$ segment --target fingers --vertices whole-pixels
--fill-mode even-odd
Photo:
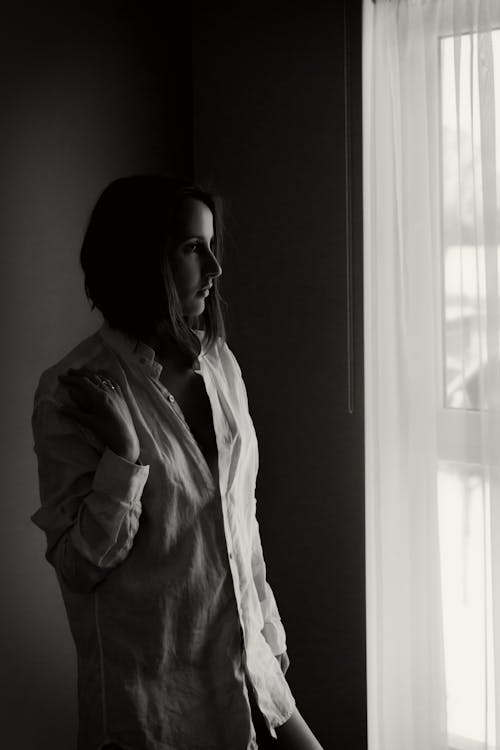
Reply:
[[[80,378],[84,381],[92,383],[96,387],[102,387],[103,382],[104,378],[97,370],[93,370],[86,367],[75,369],[71,367],[68,371],[68,375],[71,377]]]
[[[118,401],[124,397],[119,385],[109,373],[101,369],[93,370],[87,367],[76,368],[69,368],[67,373],[63,373],[58,376],[59,381],[66,387],[73,404],[88,413],[99,412],[105,401],[109,406],[113,404],[117,405]],[[72,414],[77,418],[78,414]]]
[[[82,393],[89,386],[100,391],[106,390],[113,391],[120,391],[120,385],[104,370],[92,370],[85,367],[75,369],[70,367],[68,371],[69,372],[59,375],[59,380],[69,387],[73,386],[80,389]]]
[[[93,370],[86,367],[76,369],[70,368],[68,372],[77,376],[82,376],[84,379],[87,378],[95,385],[99,387],[114,385],[111,377],[105,370]]]
[[[71,367],[68,372],[75,375],[81,375],[84,379],[88,378],[93,384],[100,388],[110,388],[108,389],[119,391],[120,387],[118,383],[106,370],[100,369],[93,370],[83,367],[76,370]]]
[[[59,380],[66,388],[73,401],[79,406],[84,408],[90,406],[92,398],[91,390],[97,390],[97,387],[88,380],[84,380],[80,377],[62,374],[64,375],[59,375]]]
[[[98,376],[114,390],[120,390],[120,386],[118,382],[105,370],[100,369],[96,371]]]
[[[76,420],[85,426],[90,426],[92,419],[91,415],[74,406],[68,404],[64,404],[59,409],[62,414]]]
[[[69,374],[64,374],[59,376],[59,381],[66,387],[69,394],[73,401],[80,407],[86,409],[90,409],[101,401],[103,397],[104,389],[105,388],[101,387],[88,376],[81,374],[77,375]]]
[[[98,388],[97,383],[94,382],[89,376],[81,374],[77,375],[69,373],[70,374],[62,374],[58,376],[59,381],[71,387],[82,388],[89,385]]]
[[[84,426],[92,428],[95,417],[95,410],[106,392],[112,393],[111,382],[104,379],[104,375],[85,367],[77,368],[69,368],[67,373],[63,373],[58,376],[59,381],[66,387],[73,403],[65,403],[61,405],[60,412],[66,416],[77,421]]]

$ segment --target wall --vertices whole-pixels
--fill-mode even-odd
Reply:
[[[221,286],[228,303],[229,343],[239,359],[247,385],[250,407],[259,439],[260,467],[257,489],[258,512],[269,576],[287,629],[291,665],[288,676],[300,710],[326,748],[343,747],[358,750],[366,747],[362,311],[360,52],[361,27],[359,3],[294,3],[287,14],[276,4],[205,3],[195,0],[193,17],[194,159],[196,178],[214,184],[226,199],[229,236]]]
[[[326,747],[365,748],[364,535],[362,428],[362,317],[359,64],[360,22],[357,4],[348,11],[349,32],[345,38],[342,4],[311,2],[287,14],[257,3],[243,5],[194,1],[194,146],[197,177],[214,183],[226,197],[229,235],[222,287],[228,302],[229,342],[241,362],[260,445],[259,514],[269,573],[287,629],[292,664],[288,676],[301,710]],[[101,323],[85,302],[77,256],[87,216],[101,188],[119,174],[166,169],[192,171],[191,48],[186,2],[174,16],[170,4],[117,2],[96,4],[24,3],[2,13],[1,44],[0,208],[3,413],[0,428],[3,461],[0,530],[0,582],[2,586],[0,746],[28,750],[67,750],[73,746],[76,727],[76,661],[55,576],[44,558],[44,538],[28,519],[38,504],[36,466],[29,423],[33,393],[39,373]],[[352,102],[346,114],[346,79]]]
[[[0,746],[26,750],[67,750],[76,744],[76,660],[55,575],[43,558],[45,546],[43,534],[28,520],[38,505],[38,490],[30,424],[33,393],[39,374],[101,323],[96,314],[91,314],[83,293],[78,254],[86,221],[97,195],[111,179],[129,173],[167,169],[191,171],[190,32],[185,3],[175,13],[163,3],[113,2],[103,3],[18,3],[3,9],[0,35],[2,119],[0,126],[0,177],[1,309],[2,393],[1,446],[2,450],[0,544],[2,698],[0,702]]]

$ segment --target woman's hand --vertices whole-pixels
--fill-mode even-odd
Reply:
[[[138,460],[140,452],[139,442],[132,418],[119,384],[103,370],[94,371],[87,368],[71,369],[67,373],[59,376],[60,382],[66,386],[75,405],[66,405],[60,410],[90,429],[100,441],[116,454],[134,463]]]

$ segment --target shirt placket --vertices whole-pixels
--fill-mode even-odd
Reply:
[[[229,450],[232,440],[227,420],[224,414],[220,401],[214,375],[207,364],[203,359],[199,359],[196,364],[196,371],[203,379],[211,407],[218,452],[219,482],[219,494],[221,506],[226,547],[241,630],[245,645],[247,641],[247,631],[240,592],[240,577],[238,569],[238,556],[232,531],[230,504],[228,502],[228,485],[230,464],[229,455]],[[195,439],[174,397],[159,380],[161,369],[155,361],[149,362],[140,357],[141,365],[148,369],[153,377],[157,386],[165,393],[169,404],[178,419],[182,422],[194,443],[198,447]],[[206,465],[207,475],[212,476],[208,466]],[[205,465],[205,459],[200,449],[201,459]]]
[[[224,529],[229,565],[231,572],[236,603],[244,641],[247,640],[246,626],[244,618],[240,593],[240,578],[238,568],[238,555],[232,531],[231,512],[227,491],[229,470],[228,446],[231,442],[231,436],[228,432],[227,421],[223,413],[212,373],[207,367],[201,367],[200,373],[203,378],[212,410],[218,452],[219,470],[219,489]]]

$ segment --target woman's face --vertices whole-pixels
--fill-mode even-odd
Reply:
[[[169,256],[174,278],[181,303],[184,316],[198,316],[203,312],[206,298],[211,291],[202,289],[212,286],[213,279],[222,273],[221,267],[212,251],[214,236],[213,216],[211,211],[205,203],[193,198],[186,198],[182,203],[177,218],[172,248]]]

